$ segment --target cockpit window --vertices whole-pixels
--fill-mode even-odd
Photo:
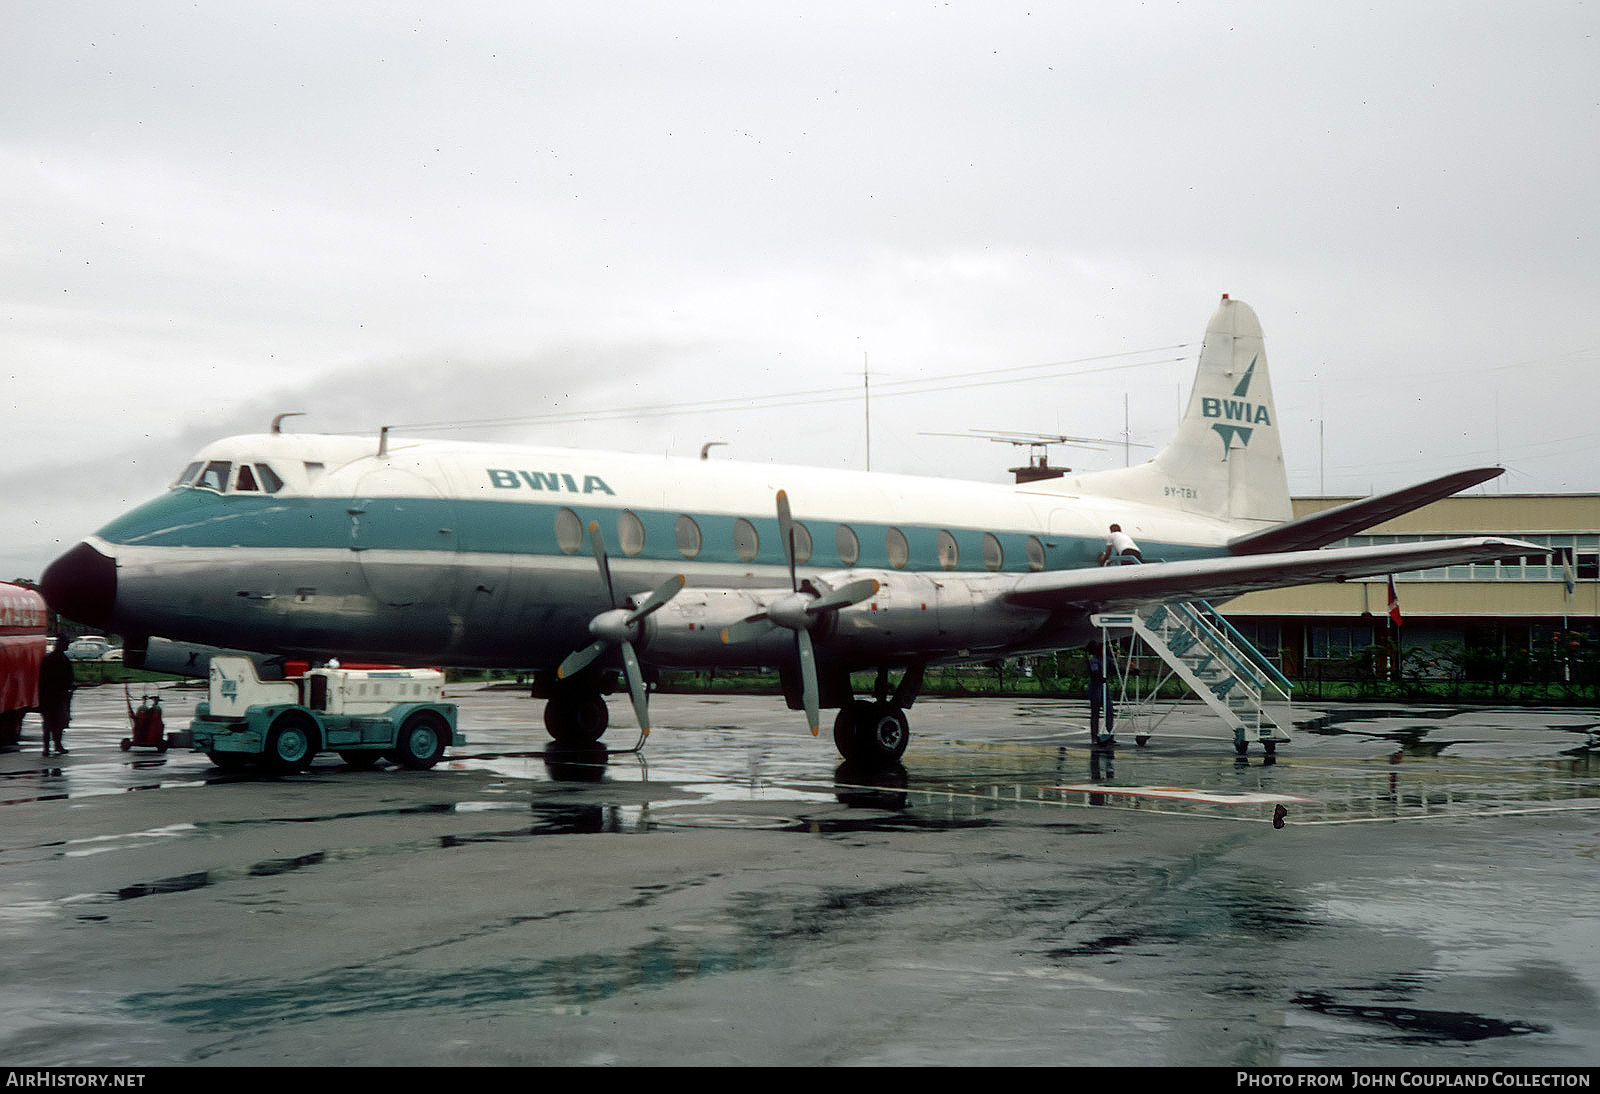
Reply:
[[[267,464],[215,460],[210,462],[198,461],[190,464],[178,478],[174,486],[213,490],[220,493],[239,493],[262,493],[275,494],[285,489],[285,481]]]
[[[193,484],[197,487],[214,490],[220,493],[225,491],[228,483],[232,465],[231,461],[210,461]]]

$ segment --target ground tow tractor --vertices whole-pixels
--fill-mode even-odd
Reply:
[[[216,766],[229,769],[257,763],[282,774],[305,770],[319,752],[334,751],[351,767],[367,768],[386,758],[408,769],[425,770],[437,764],[448,747],[466,744],[457,727],[457,706],[443,701],[444,674],[437,670],[398,668],[349,669],[332,665],[282,680],[262,680],[253,661],[246,657],[216,656],[210,662],[208,701],[198,704],[191,726],[191,748],[205,753]]]

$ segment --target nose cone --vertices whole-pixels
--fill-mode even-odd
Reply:
[[[110,622],[116,598],[116,562],[87,543],[80,543],[46,567],[40,583],[41,590],[51,608],[69,619],[102,628]]]

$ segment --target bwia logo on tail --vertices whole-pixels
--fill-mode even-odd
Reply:
[[[1268,406],[1247,401],[1259,354],[1252,359],[1243,378],[1233,391],[1233,399],[1224,399],[1212,396],[1202,397],[1202,415],[1207,419],[1222,419],[1214,422],[1210,428],[1221,437],[1225,461],[1237,440],[1239,448],[1247,448],[1256,426],[1271,426],[1271,413]]]

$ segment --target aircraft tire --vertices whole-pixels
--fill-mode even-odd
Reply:
[[[239,753],[208,751],[206,755],[213,766],[225,771],[234,771],[243,769],[250,764],[250,757]]]
[[[603,697],[596,693],[587,695],[554,697],[547,701],[544,711],[544,722],[547,732],[555,741],[564,746],[577,747],[593,745],[603,736],[609,721],[609,710]]]
[[[909,723],[903,709],[891,703],[853,701],[840,709],[834,725],[835,746],[845,760],[866,764],[879,765],[899,761],[909,742]]]
[[[383,757],[382,753],[370,750],[351,750],[338,753],[347,766],[355,770],[367,770],[376,765]]]
[[[855,758],[855,731],[857,716],[857,708],[866,705],[850,700],[841,706],[835,720],[833,728],[833,737],[836,748],[842,759],[849,761]]]
[[[422,710],[414,713],[406,719],[400,730],[395,751],[401,765],[412,770],[427,770],[436,765],[443,756],[451,737],[447,722],[434,711]]]
[[[316,727],[306,716],[290,712],[279,716],[269,729],[264,760],[271,770],[281,773],[291,773],[307,770],[319,750]]]

